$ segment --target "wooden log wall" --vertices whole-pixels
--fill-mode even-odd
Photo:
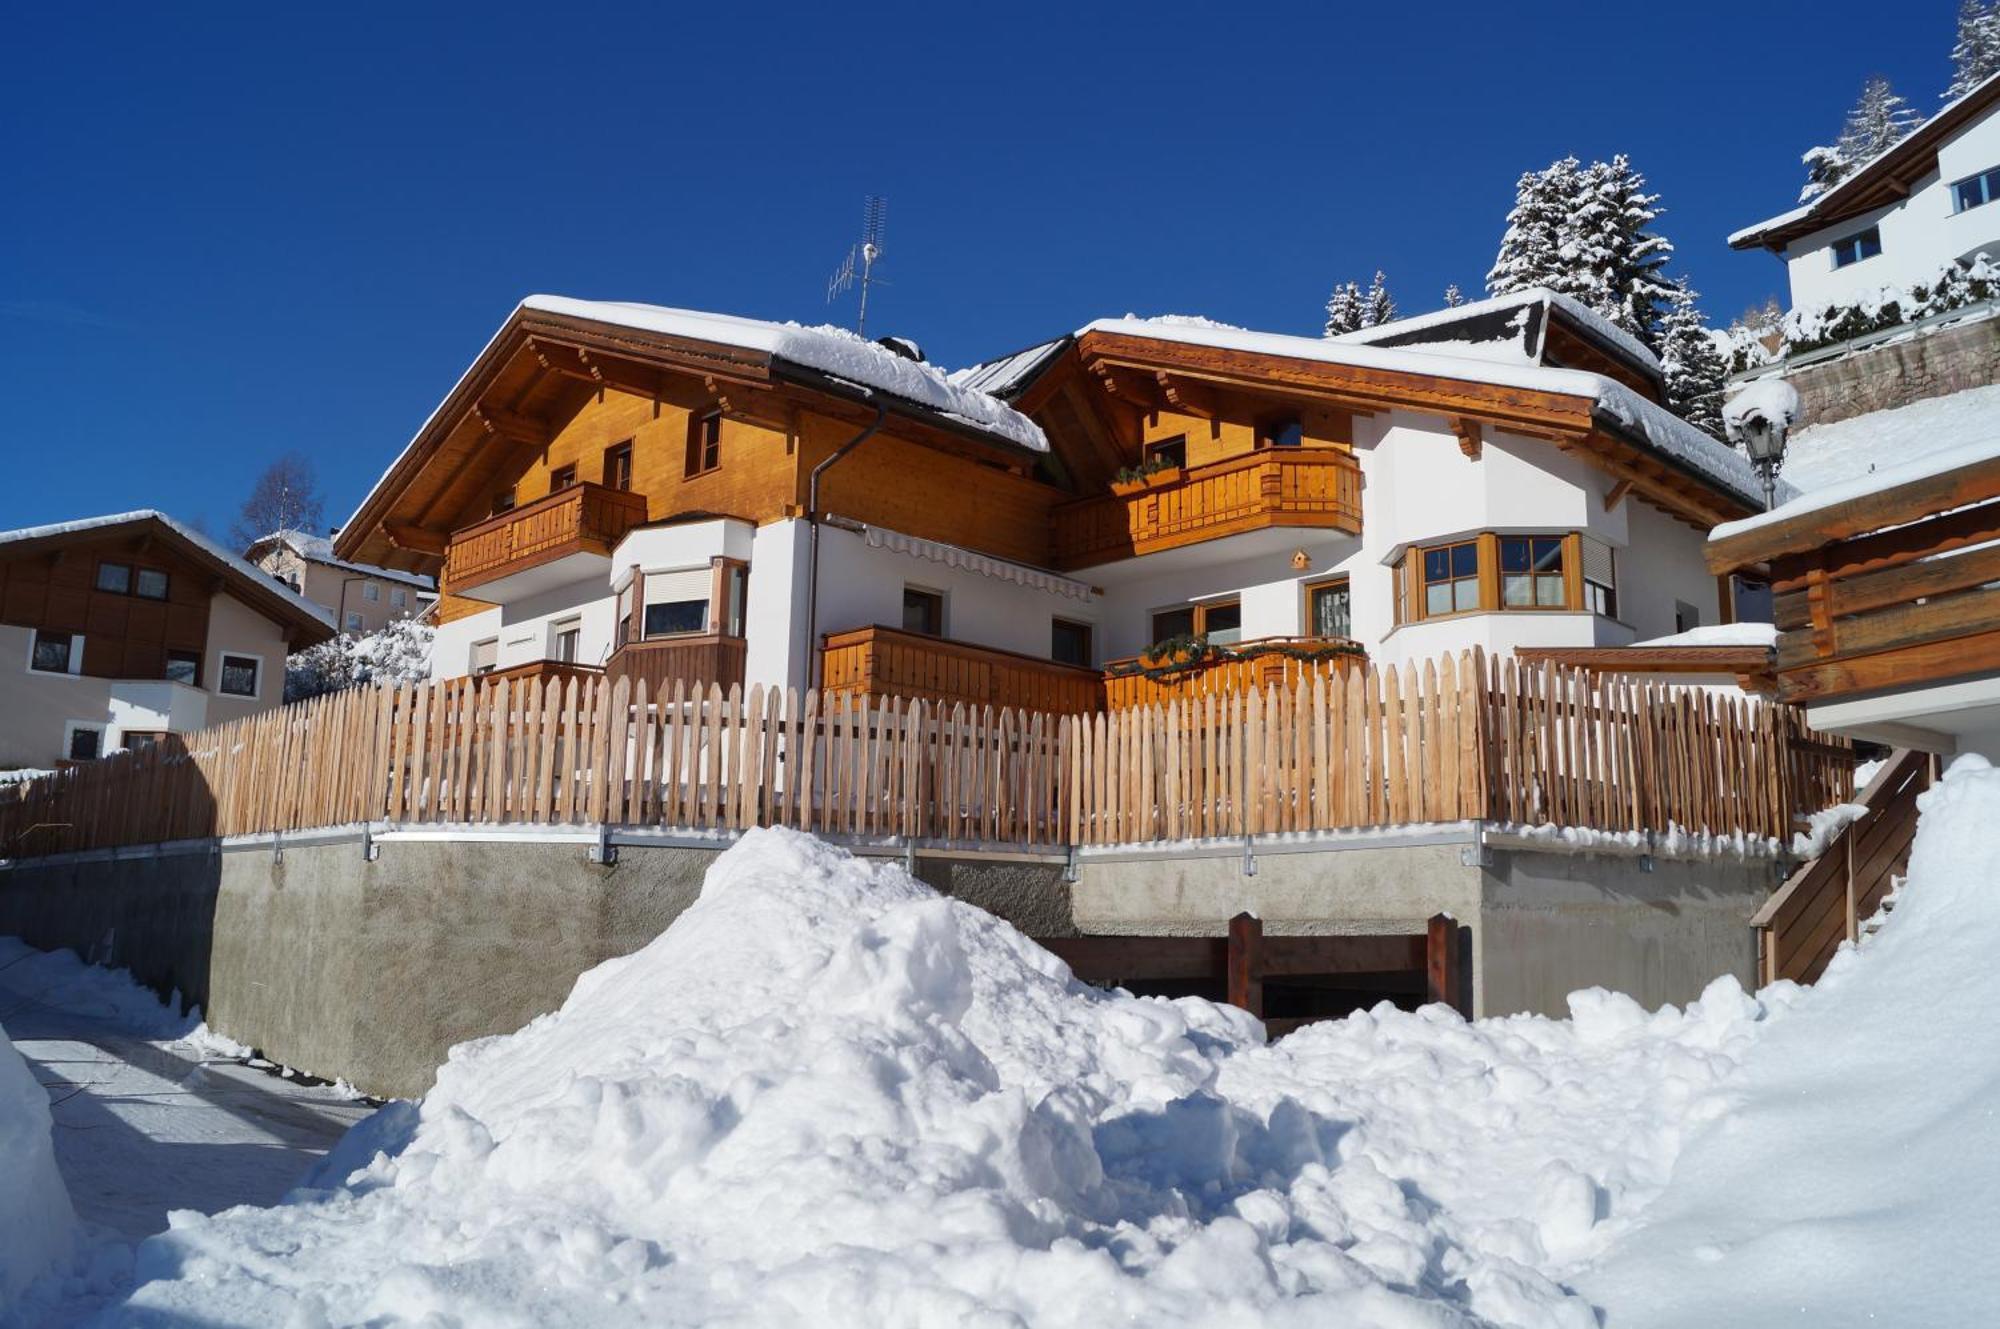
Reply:
[[[727,830],[778,824],[814,832],[1034,847],[1119,844],[1473,819],[1615,831],[1655,829],[1788,838],[1797,816],[1849,798],[1851,761],[1842,743],[1808,739],[1795,709],[1683,689],[1673,690],[1544,665],[1489,662],[1476,652],[1400,668],[1357,668],[1276,688],[1078,717],[926,701],[677,684],[658,696],[630,678],[505,679],[474,689],[445,684],[349,690],[0,789],[0,856],[361,823],[600,824]]]

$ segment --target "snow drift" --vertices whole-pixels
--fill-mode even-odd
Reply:
[[[1079,985],[1059,961],[992,916],[798,834],[753,831],[713,865],[699,902],[648,948],[584,974],[562,1009],[511,1035],[458,1047],[419,1112],[370,1122],[348,1159],[382,1150],[334,1189],[303,1191],[279,1209],[181,1215],[138,1253],[139,1289],[111,1321],[273,1323],[917,1325],[1288,1324],[1595,1326],[1594,1310],[1564,1286],[1665,1184],[1684,1135],[1721,1110],[1719,1089],[1767,1011],[1725,979],[1692,1008],[1647,1014],[1622,996],[1579,993],[1570,1022],[1524,1017],[1469,1025],[1447,1010],[1376,1010],[1269,1045],[1244,1013],[1196,1000],[1141,999]]]
[[[75,1231],[75,1218],[67,1191],[57,1169],[51,1138],[52,1125],[48,1096],[6,1034],[0,1028],[0,1318],[4,1318],[12,1302],[38,1276],[70,1251]]]

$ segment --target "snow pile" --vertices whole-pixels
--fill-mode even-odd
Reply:
[[[1992,1254],[2000,1243],[2000,1060],[1992,1016],[2000,1006],[2000,896],[2000,776],[1978,757],[1962,757],[1924,802],[1907,884],[1887,925],[1859,951],[1843,949],[1820,982],[1769,1028],[1731,1091],[1736,1103],[1727,1118],[1693,1138],[1644,1228],[1580,1283],[1584,1291],[1611,1307],[1610,1329],[1656,1325],[1965,1325],[1992,1321]]]
[[[1787,429],[1799,419],[1800,399],[1795,388],[1784,379],[1773,377],[1754,381],[1740,388],[1727,399],[1722,410],[1723,421],[1732,440],[1741,438],[1747,429],[1762,426]]]
[[[2000,438],[2000,384],[1982,386],[1826,424],[1812,424],[1792,435],[1781,472],[1801,490],[1807,492],[1866,476],[1884,466],[1915,462],[1935,452]]]
[[[247,1055],[248,1050],[208,1028],[197,1005],[184,1011],[178,990],[164,1003],[126,970],[88,964],[72,951],[41,951],[12,936],[0,936],[0,969],[6,970],[6,988],[33,994],[35,1000],[117,1028],[121,1032],[152,1040],[182,1042],[219,1056]]]
[[[780,323],[631,302],[593,301],[550,295],[531,295],[522,302],[523,308],[763,352],[779,360],[841,378],[963,420],[1025,448],[1046,452],[1049,444],[1039,426],[998,399],[954,383],[936,367],[915,361],[844,328]]]
[[[1694,1007],[1648,1014],[1622,996],[1578,993],[1570,1022],[1521,1017],[1469,1025],[1441,1007],[1410,1015],[1385,1007],[1267,1046],[1247,1015],[1205,1002],[1140,999],[1078,985],[1059,961],[992,916],[790,831],[753,831],[713,865],[699,902],[648,948],[584,974],[562,1009],[511,1035],[458,1047],[415,1118],[369,1125],[382,1152],[338,1189],[304,1192],[279,1209],[185,1215],[141,1249],[129,1315],[236,1323],[900,1325],[1298,1324],[1595,1326],[1595,1314],[1563,1282],[1630,1223],[1667,1181],[1683,1136],[1721,1110],[1717,1087],[1761,1030],[1767,1009],[1723,979]]]
[[[69,1253],[75,1236],[75,1218],[66,1189],[56,1166],[51,1137],[52,1127],[48,1096],[4,1031],[0,1028],[0,1318],[4,1318],[16,1298],[40,1274]]]
[[[1759,646],[1768,648],[1775,646],[1777,631],[1774,624],[1751,622],[1706,625],[1634,643],[1638,647],[1724,646],[1733,647]]]
[[[436,629],[414,619],[397,619],[374,632],[357,637],[341,635],[286,658],[285,701],[294,702],[358,686],[428,682]]]

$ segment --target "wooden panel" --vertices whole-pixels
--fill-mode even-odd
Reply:
[[[1104,678],[1105,706],[1111,710],[1192,700],[1211,695],[1222,696],[1274,687],[1290,691],[1302,681],[1325,677],[1338,678],[1345,670],[1366,660],[1357,646],[1352,655],[1316,661],[1303,660],[1277,650],[1256,655],[1259,646],[1319,648],[1340,644],[1327,638],[1259,638],[1230,648],[1245,657],[1209,663],[1162,678],[1151,678],[1135,670],[1144,660],[1137,658],[1108,662]]]
[[[644,682],[655,697],[664,695],[677,684],[739,686],[744,682],[745,639],[717,634],[704,634],[695,636],[651,639],[621,644],[612,653],[605,669],[609,678]]]
[[[961,702],[1063,714],[1099,710],[1103,704],[1103,684],[1096,671],[994,649],[876,626],[826,635],[822,651],[822,689],[831,696],[897,696],[944,702]]]
[[[59,550],[0,555],[0,623],[30,629],[44,628],[85,634],[82,672],[95,677],[153,679],[164,678],[167,650],[182,650],[205,654],[210,604],[220,580],[213,568],[196,562],[160,540],[134,536],[128,531],[98,539],[79,538]],[[169,576],[166,601],[96,590],[97,567],[103,562],[117,562],[130,568],[163,571]]]
[[[1055,510],[1053,559],[1057,567],[1077,567],[1156,552],[1253,530],[1275,527],[1329,528],[1359,534],[1362,520],[1360,468],[1350,453],[1337,449],[1274,449],[1188,470],[1180,476],[1135,492],[1066,503]]]
[[[443,584],[455,592],[474,589],[483,584],[580,551],[608,557],[622,536],[647,518],[644,496],[581,482],[569,488],[454,532],[446,553]]]

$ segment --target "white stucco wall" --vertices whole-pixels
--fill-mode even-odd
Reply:
[[[283,633],[276,624],[226,592],[216,592],[211,599],[207,642],[201,682],[208,695],[207,724],[218,724],[267,710],[282,703],[287,646]],[[230,696],[219,692],[223,654],[248,655],[259,660],[257,696],[251,697]]]
[[[1939,148],[1938,169],[1929,174],[1900,203],[1828,227],[1793,242],[1784,252],[1794,308],[1844,301],[1882,286],[1902,287],[1927,279],[1945,264],[1985,249],[2000,262],[2000,201],[1959,213],[1954,212],[1953,186],[1962,179],[2000,166],[2000,109],[1996,107]],[[1880,226],[1882,253],[1840,269],[1833,267],[1832,245],[1873,225]]]

